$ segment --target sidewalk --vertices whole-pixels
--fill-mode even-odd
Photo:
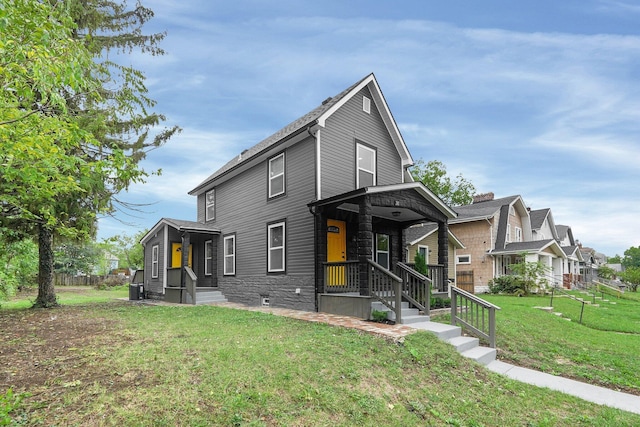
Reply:
[[[496,360],[485,367],[490,370],[521,382],[562,392],[590,402],[640,414],[640,396],[624,393],[529,369],[520,367]],[[409,325],[390,325],[371,322],[352,317],[269,307],[255,307],[232,303],[221,303],[217,305],[226,307],[254,311],[258,311],[313,322],[317,322],[354,329],[384,337],[396,341],[400,341],[408,335],[419,331]]]

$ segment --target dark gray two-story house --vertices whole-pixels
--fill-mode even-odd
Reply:
[[[437,224],[440,243],[437,260],[444,270],[438,277],[447,278],[448,220],[457,215],[424,185],[413,181],[407,170],[413,161],[374,75],[370,74],[316,108],[237,156],[204,180],[188,193],[197,197],[197,221],[162,218],[141,241],[145,249],[144,285],[146,296],[180,302],[196,303],[202,293],[214,289],[232,302],[316,311],[324,311],[368,317],[372,299],[387,299],[386,305],[394,306],[388,286],[407,284],[416,278],[405,277],[403,230],[413,224],[429,221]],[[404,292],[410,301],[423,294]]]

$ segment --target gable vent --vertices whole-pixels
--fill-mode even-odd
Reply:
[[[370,114],[370,109],[371,101],[368,97],[364,96],[363,97],[363,111]]]

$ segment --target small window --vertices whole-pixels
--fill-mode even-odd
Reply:
[[[428,246],[420,245],[418,245],[418,250],[417,252],[423,256],[425,260],[425,261],[428,265],[429,260],[428,255],[429,255],[429,251]]]
[[[212,273],[212,265],[213,251],[213,247],[212,240],[209,240],[204,242],[205,262],[205,276],[210,276]]]
[[[223,238],[224,254],[224,260],[223,275],[235,275],[235,256],[236,252],[235,243],[235,235],[230,235]]]
[[[506,241],[507,243],[511,242],[511,228],[509,223],[507,223],[506,232]]]
[[[285,271],[285,222],[279,223],[268,225],[268,272],[281,272]]]
[[[284,153],[283,153],[269,160],[269,198],[274,197],[285,193],[285,160]]]
[[[215,189],[213,189],[205,193],[206,213],[205,221],[210,221],[215,219]]]
[[[151,274],[152,278],[158,278],[159,272],[158,264],[159,260],[159,246],[157,245],[153,245],[152,248],[152,269]]]
[[[513,205],[512,204],[509,208],[509,213],[511,216],[515,216],[515,209]]]
[[[389,236],[386,234],[376,234],[376,262],[385,269],[389,269],[390,262],[389,261]]]
[[[522,229],[518,227],[515,227],[515,241],[518,242],[522,242]]]
[[[365,96],[363,96],[363,111],[369,114],[370,114],[370,110],[371,102],[369,98]]]
[[[456,264],[471,264],[471,256],[469,255],[460,255],[456,256]]]
[[[376,151],[373,149],[357,143],[356,155],[357,159],[357,177],[356,188],[368,187],[376,185]]]

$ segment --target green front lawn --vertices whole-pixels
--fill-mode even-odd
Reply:
[[[499,358],[507,362],[624,391],[640,395],[640,370],[637,365],[640,352],[640,303],[632,300],[611,298],[609,302],[599,302],[600,306],[585,305],[581,324],[578,323],[582,304],[566,298],[554,298],[554,312],[561,312],[562,317],[533,307],[550,305],[550,297],[521,297],[482,295],[484,299],[503,308],[497,314],[497,345]]]
[[[457,354],[451,347],[425,332],[413,334],[400,344],[349,329],[299,321],[267,314],[210,306],[153,306],[116,301],[48,310],[0,309],[0,375],[0,387],[13,386],[15,393],[31,393],[11,415],[24,424],[61,425],[145,425],[314,426],[497,426],[601,426],[640,425],[640,416],[589,403],[573,397],[513,381],[489,371]],[[500,331],[507,326],[501,312]],[[521,313],[538,313],[524,306]]]

